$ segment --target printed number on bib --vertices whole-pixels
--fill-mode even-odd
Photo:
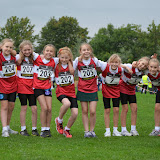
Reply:
[[[59,81],[59,84],[62,86],[66,86],[72,84],[73,79],[73,75],[68,75],[64,76],[60,76],[58,77]]]
[[[21,76],[28,77],[32,77],[33,75],[33,64],[32,66],[28,65],[21,65]]]
[[[46,80],[47,79],[51,76],[53,71],[53,67],[47,66],[40,66],[39,69],[38,75],[38,79],[42,80]]]
[[[91,69],[81,70],[81,75],[83,79],[91,79],[95,77],[96,73],[96,72],[95,68],[93,68]]]
[[[142,79],[137,77],[135,78],[132,77],[131,79],[127,81],[129,84],[138,84],[141,80]]]
[[[160,86],[160,80],[158,78],[157,80],[153,80],[152,83],[154,86]]]
[[[8,64],[10,65],[6,65],[2,66],[3,75],[6,76],[13,76],[15,73],[15,64]]]
[[[114,85],[118,85],[119,83],[120,77],[112,77],[106,76],[105,81],[107,84]]]

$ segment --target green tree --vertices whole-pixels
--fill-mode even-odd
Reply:
[[[29,20],[26,16],[26,18],[21,18],[21,19],[15,16],[13,16],[8,19],[7,18],[7,22],[4,27],[0,28],[0,41],[5,38],[10,38],[14,40],[15,41],[14,45],[16,50],[18,51],[19,44],[24,40],[30,40],[32,43],[35,42],[35,41],[37,37],[36,35],[33,35],[34,31],[33,28],[34,30],[35,25],[32,25],[30,19]]]
[[[45,45],[50,43],[54,45],[58,49],[62,47],[66,46],[72,49],[73,49],[76,44],[78,39],[81,39],[81,41],[86,42],[89,37],[87,37],[88,33],[87,28],[83,28],[79,26],[77,19],[76,19],[72,17],[64,17],[64,16],[56,20],[53,16],[42,29],[40,33],[40,35],[37,42],[38,44],[37,48],[36,46],[36,51],[40,52],[44,49],[43,48]]]

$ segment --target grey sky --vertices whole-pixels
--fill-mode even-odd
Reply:
[[[89,36],[93,37],[95,33],[97,33],[99,28],[106,27],[111,22],[115,27],[119,27],[125,25],[129,23],[133,24],[142,25],[142,29],[145,30],[148,26],[154,20],[156,24],[160,24],[160,0],[77,0],[24,0],[26,1],[20,0],[0,0],[0,27],[4,27],[8,18],[12,16],[16,16],[20,18],[24,17],[28,17],[31,21],[32,24],[36,24],[34,29],[36,34],[40,31],[43,26],[48,22],[50,18],[54,16],[57,20],[58,19],[63,16],[69,16],[73,17],[77,19],[81,27],[88,28]]]

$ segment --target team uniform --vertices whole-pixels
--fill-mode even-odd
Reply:
[[[68,64],[64,65],[62,64],[61,66],[57,65],[55,71],[55,80],[57,85],[56,92],[57,99],[61,102],[63,98],[68,98],[71,103],[70,109],[71,108],[78,108],[77,101],[75,93],[74,76],[70,74],[68,66]]]
[[[110,101],[110,100],[112,97],[113,107],[119,107],[120,95],[120,90],[119,83],[122,72],[124,69],[122,67],[118,67],[116,70],[112,70],[110,65],[108,63],[104,62],[100,62],[100,67],[102,71],[102,90],[104,106],[105,109],[110,108],[111,108]]]
[[[152,83],[155,87],[157,87],[158,90],[156,94],[156,102],[154,103],[160,103],[160,73],[158,72],[155,76],[149,73],[148,72],[148,77],[149,77]]]
[[[130,75],[125,69],[124,72],[122,75],[122,79],[120,81],[120,94],[122,106],[123,104],[127,104],[129,101],[129,105],[131,103],[136,103],[135,87],[141,80],[142,79],[142,75],[145,74],[141,71],[140,71],[136,68],[132,67],[132,65],[130,64],[124,64],[131,69],[132,69],[132,75]]]
[[[6,56],[3,55],[1,51],[0,56],[0,100],[8,100],[10,102],[15,102],[16,98],[17,87],[16,74],[16,58],[13,56],[12,55]]]
[[[54,71],[55,65],[59,62],[54,62],[58,60],[59,59],[55,59],[51,58],[50,60],[43,59],[43,61],[40,56],[41,55],[35,54],[33,60],[34,60],[33,77],[34,75],[33,85],[34,91],[36,98],[39,96],[44,94],[46,96],[51,96],[52,98],[51,83],[51,78],[54,77]]]
[[[34,94],[33,85],[33,63],[28,61],[30,60],[27,58],[29,57],[25,57],[25,58],[20,65],[17,66],[17,81],[18,87],[17,92],[22,106],[25,105],[27,105],[27,98],[29,102],[29,106],[33,106],[36,105],[36,99]],[[17,54],[16,59],[19,59],[19,55],[18,56]]]
[[[95,58],[89,58],[88,60],[84,60],[83,58],[82,62],[79,62],[77,57],[73,63],[73,66],[75,70],[78,69],[78,78],[79,76],[78,86],[77,99],[81,101],[98,101],[97,90],[98,92],[97,81],[97,74],[96,67],[100,67],[98,59],[94,57]]]

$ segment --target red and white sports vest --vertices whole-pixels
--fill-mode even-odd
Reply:
[[[43,63],[43,62],[40,56],[38,56],[36,60],[34,62],[34,72],[33,87],[35,89],[47,89],[51,88],[51,82],[50,77],[54,74],[53,69],[54,71],[55,63],[53,58],[50,59],[50,60],[47,64]]]
[[[18,65],[17,68],[17,82],[18,86],[17,93],[26,94],[34,94],[33,85],[33,63],[29,62],[28,62],[24,60],[21,64],[22,65]]]
[[[71,97],[76,98],[75,91],[74,80],[74,76],[72,75],[71,74],[69,71],[68,65],[66,69],[64,69],[61,65],[59,68],[59,65],[57,65],[55,71],[55,80],[57,85],[56,92],[56,96],[59,97],[61,95],[65,95]]]
[[[108,98],[119,98],[120,96],[120,90],[119,83],[122,71],[122,68],[120,67],[118,67],[117,72],[114,74],[111,73],[109,64],[107,64],[106,69],[102,72],[102,76],[104,80],[103,82],[102,80],[102,91],[103,97]]]
[[[17,91],[17,87],[16,74],[16,58],[11,55],[10,58],[11,56],[10,60],[7,61],[3,55],[1,51],[0,56],[0,93],[9,94]]]
[[[129,73],[128,73],[124,71],[124,73],[122,77],[122,80],[120,80],[120,92],[126,94],[131,95],[135,95],[135,88],[136,84],[137,84],[141,81],[143,73],[137,70],[137,69],[132,67],[133,68],[131,68],[133,72],[131,76]],[[136,73],[136,69],[137,71]]]
[[[148,77],[149,77],[153,85],[157,87],[160,92],[160,73],[159,73],[155,76],[154,76],[149,73],[148,72]]]
[[[78,86],[78,90],[85,93],[93,93],[98,91],[97,82],[97,76],[96,65],[92,58],[91,59],[90,64],[86,66],[83,62],[78,62],[78,67],[77,65],[78,70],[81,74],[81,77],[79,77]]]

